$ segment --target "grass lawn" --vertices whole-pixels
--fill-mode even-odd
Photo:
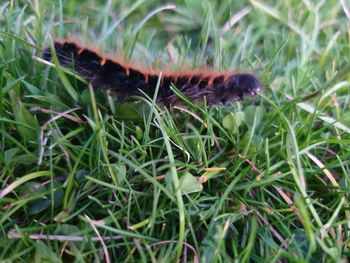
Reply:
[[[192,0],[156,1],[4,0],[0,5],[0,262],[292,262],[345,262],[350,255],[350,213],[349,208],[350,158],[350,3],[344,0],[290,0],[212,1]],[[155,98],[145,97],[132,98],[122,103],[116,101],[116,94],[103,90],[95,90],[77,74],[56,64],[46,65],[40,58],[44,48],[51,45],[54,38],[74,37],[85,44],[99,48],[104,54],[111,53],[127,61],[156,69],[208,68],[218,70],[241,70],[255,73],[263,82],[263,91],[257,97],[223,106],[208,106],[204,103],[194,103],[184,97],[181,104],[169,108],[155,104]]]

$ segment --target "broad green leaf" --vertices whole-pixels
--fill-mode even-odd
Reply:
[[[40,240],[37,240],[36,243],[36,248],[34,260],[35,263],[41,263],[46,262],[44,263],[55,262],[62,262],[59,257],[58,257],[56,252],[52,251],[52,249]]]
[[[12,107],[15,119],[19,124],[24,124],[22,125],[17,125],[18,131],[21,135],[26,141],[31,140],[37,140],[38,137],[39,125],[36,119],[25,107],[23,104],[18,91],[12,90],[10,90],[9,93],[11,99]],[[32,129],[28,128],[32,126]],[[24,127],[27,126],[29,127]]]
[[[55,234],[64,235],[77,235],[80,231],[80,230],[76,225],[64,224],[59,224],[56,229],[55,232]]]
[[[238,130],[242,123],[245,118],[245,113],[240,111],[238,112],[231,113],[225,116],[222,122],[224,128],[225,128],[231,132],[231,133],[236,134],[238,133]]]
[[[255,118],[256,120],[256,127],[259,127],[261,124],[266,112],[265,110],[266,109],[261,106],[249,106],[245,109],[244,114],[245,112],[245,121],[247,125],[249,128],[253,127],[254,121]]]
[[[180,188],[182,193],[185,194],[202,191],[203,187],[202,184],[199,183],[198,178],[194,176],[191,173],[187,172],[182,173],[184,174],[180,174],[181,177],[179,181],[180,183]]]
[[[138,112],[132,104],[124,103],[118,103],[115,107],[116,114],[115,112],[115,114],[118,119],[131,120],[140,120],[141,118],[140,114]]]

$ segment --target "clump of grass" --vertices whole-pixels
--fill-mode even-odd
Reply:
[[[348,197],[350,168],[349,61],[350,48],[348,34],[350,7],[343,1],[300,2],[260,1],[178,1],[164,6],[161,1],[110,1],[103,4],[93,1],[45,1],[7,1],[0,5],[0,209],[0,257],[2,261],[104,261],[108,262],[159,261],[229,262],[234,261],[339,261],[348,257],[349,222],[350,218]],[[125,103],[116,103],[111,93],[94,90],[78,76],[55,63],[49,66],[38,59],[44,46],[50,45],[53,37],[63,38],[65,36],[76,36],[86,43],[96,43],[102,50],[158,68],[207,67],[218,69],[250,70],[261,76],[265,89],[256,99],[233,103],[226,107],[207,107],[205,103],[197,105],[183,97],[183,104],[172,108],[159,107],[153,98],[135,98]]]

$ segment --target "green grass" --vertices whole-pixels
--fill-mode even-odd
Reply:
[[[316,1],[276,1],[269,0],[233,1],[173,0],[173,5],[155,1],[78,1],[21,0],[0,2],[0,258],[2,262],[177,262],[233,262],[278,262],[283,261],[300,262],[339,261],[350,256],[350,215],[348,198],[350,178],[350,19],[345,14],[350,6],[336,0]],[[154,98],[135,98],[125,103],[115,103],[115,93],[94,90],[78,76],[55,63],[50,66],[40,62],[41,50],[52,43],[52,39],[71,36],[122,58],[158,69],[205,68],[254,71],[262,80],[264,89],[258,97],[224,107],[193,103],[185,98],[179,107],[165,108],[156,104]]]

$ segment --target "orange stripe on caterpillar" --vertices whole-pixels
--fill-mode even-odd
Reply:
[[[158,79],[159,72],[138,67],[129,63],[126,63],[114,57],[100,55],[100,52],[88,47],[83,46],[73,40],[56,40],[54,44],[55,51],[59,61],[64,66],[70,66],[74,63],[74,69],[80,74],[96,88],[105,88],[113,90],[118,93],[118,99],[123,100],[130,96],[137,95],[141,95],[141,90],[152,97],[155,91]],[[179,98],[175,95],[170,87],[173,84],[190,99],[194,101],[201,101],[206,97],[208,105],[219,104],[225,104],[234,100],[238,100],[242,99],[246,96],[255,96],[261,89],[261,85],[259,79],[253,74],[247,73],[224,71],[187,70],[178,72],[168,71],[164,71],[161,81],[158,93],[158,101],[166,105],[170,105],[179,102]],[[51,60],[51,52],[50,48],[45,48],[43,56],[44,60]]]
[[[103,66],[106,62],[107,61],[106,58],[102,58],[100,61],[100,65]]]

